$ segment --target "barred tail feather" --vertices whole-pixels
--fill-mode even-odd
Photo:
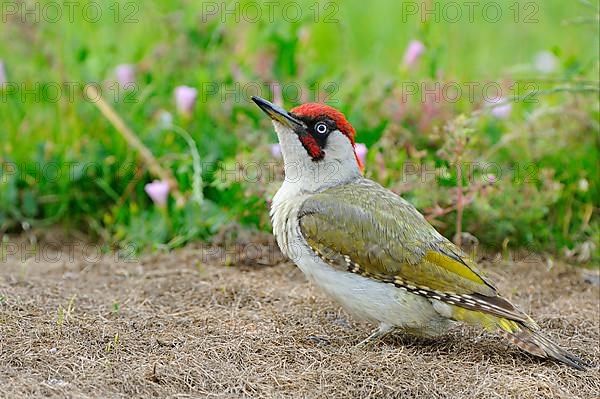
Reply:
[[[471,310],[459,307],[453,307],[451,317],[452,319],[464,322],[476,326],[482,327],[489,331],[499,331],[512,343],[524,351],[543,358],[551,358],[568,365],[579,370],[584,370],[591,365],[574,355],[561,348],[541,333],[536,323],[527,316],[527,320],[523,321],[517,321],[506,318],[499,317],[485,312]]]
[[[520,328],[512,331],[508,331],[501,327],[502,331],[509,341],[521,349],[534,355],[545,358],[551,358],[570,366],[579,370],[584,370],[591,365],[578,357],[561,348],[538,331],[531,330],[518,322]]]

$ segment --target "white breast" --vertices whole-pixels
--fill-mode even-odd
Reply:
[[[409,293],[390,284],[383,283],[349,272],[341,271],[327,264],[312,251],[300,233],[297,214],[308,194],[301,194],[294,186],[284,183],[274,198],[271,210],[271,215],[274,233],[281,249],[303,272],[310,280],[343,306],[346,311],[362,319],[409,330],[413,333],[429,336],[437,335],[447,330],[452,325],[449,320],[437,313],[428,299]]]

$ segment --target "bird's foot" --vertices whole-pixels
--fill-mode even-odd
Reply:
[[[380,324],[380,326],[370,335],[365,339],[359,343],[354,347],[358,348],[363,348],[377,341],[390,332],[394,329],[394,327],[386,324]]]

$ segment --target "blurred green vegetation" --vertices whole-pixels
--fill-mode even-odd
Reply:
[[[416,2],[303,1],[285,2],[201,2],[167,0],[150,2],[78,1],[71,19],[64,7],[62,16],[21,14],[19,7],[43,7],[54,1],[16,2],[18,11],[3,14],[0,59],[4,64],[7,82],[0,92],[0,160],[3,166],[0,184],[0,233],[59,224],[87,232],[113,246],[137,245],[139,249],[176,247],[197,239],[209,239],[224,226],[233,223],[269,230],[267,205],[282,178],[281,161],[270,154],[269,145],[276,141],[270,124],[249,100],[249,95],[278,96],[272,85],[279,83],[286,107],[306,101],[324,101],[344,111],[358,133],[357,141],[368,145],[366,174],[410,199],[449,238],[456,232],[456,191],[459,184],[465,193],[463,229],[491,248],[526,248],[582,256],[580,260],[598,259],[599,207],[598,7],[587,2],[542,1],[476,2],[472,12],[461,1],[459,18],[440,1]],[[194,162],[188,144],[170,122],[191,134],[202,160],[203,203],[191,199],[180,209],[171,199],[166,209],[154,206],[143,189],[154,178],[119,133],[82,94],[84,84],[99,82],[104,96],[165,167],[173,172],[182,192],[192,198]],[[173,91],[179,85],[197,87],[198,97],[191,117],[177,114]],[[495,117],[485,102],[485,84],[502,89],[502,97],[513,100],[507,117]],[[115,68],[122,63],[136,66],[135,87],[127,91],[115,84]],[[411,69],[402,64],[409,41],[420,40],[427,50]],[[545,72],[534,61],[542,51],[557,63]],[[456,101],[445,101],[442,94],[452,85],[462,89]],[[101,16],[84,16],[83,11],[90,2],[100,6]],[[462,182],[457,181],[456,162],[463,166]]]

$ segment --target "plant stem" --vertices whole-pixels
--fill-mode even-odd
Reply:
[[[457,203],[456,208],[457,212],[456,223],[456,230],[455,234],[454,239],[455,244],[460,247],[462,243],[462,230],[463,208],[463,195],[462,174],[461,157],[459,154],[456,159],[457,177]]]
[[[168,182],[173,196],[175,197],[177,206],[182,207],[186,201],[183,195],[179,190],[177,182],[172,174],[170,170],[162,168],[157,160],[149,149],[145,146],[134,132],[130,129],[116,112],[102,97],[94,85],[87,85],[85,89],[85,96],[98,107],[101,112],[109,121],[128,143],[132,147],[137,150],[142,161],[147,164],[150,172],[164,181]]]

